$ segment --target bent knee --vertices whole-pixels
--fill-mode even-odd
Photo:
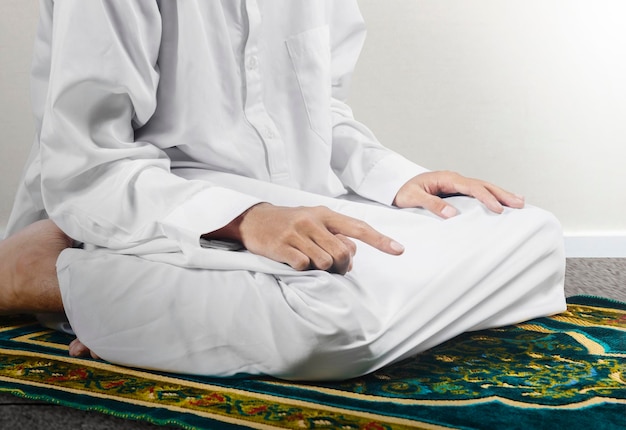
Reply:
[[[354,330],[347,330],[343,327],[337,327],[333,333],[315,333],[310,337],[308,342],[294,344],[294,349],[290,350],[285,354],[281,354],[281,363],[280,368],[275,370],[272,374],[283,379],[296,380],[342,380],[362,375],[368,372],[372,366],[372,362],[376,360],[376,356],[371,347],[371,342],[364,334]]]
[[[535,232],[534,237],[538,252],[541,251],[544,256],[553,256],[557,259],[564,260],[564,244],[562,228],[560,223],[556,217],[551,213],[541,209],[534,208],[534,212]]]

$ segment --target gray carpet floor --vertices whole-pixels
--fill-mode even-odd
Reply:
[[[0,429],[56,430],[61,429],[133,429],[164,428],[146,423],[121,419],[95,412],[85,412],[61,406],[34,402],[18,398],[11,395],[0,393]],[[565,288],[567,296],[585,294],[606,297],[626,302],[626,259],[567,259],[567,266]]]

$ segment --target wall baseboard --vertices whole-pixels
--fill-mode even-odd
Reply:
[[[626,258],[626,235],[622,234],[616,234],[614,235],[564,235],[566,258]]]

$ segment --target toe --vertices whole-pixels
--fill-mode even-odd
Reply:
[[[73,357],[79,357],[86,356],[90,354],[94,356],[88,348],[76,337],[69,345],[69,355]]]

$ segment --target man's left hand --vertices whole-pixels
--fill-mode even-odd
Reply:
[[[413,178],[401,187],[393,201],[394,205],[401,208],[422,207],[443,218],[449,218],[458,214],[457,209],[447,203],[441,196],[460,194],[474,197],[483,203],[487,208],[496,213],[502,213],[505,205],[512,208],[524,208],[524,198],[484,181],[465,177],[457,173],[448,171],[435,171],[423,173]]]

